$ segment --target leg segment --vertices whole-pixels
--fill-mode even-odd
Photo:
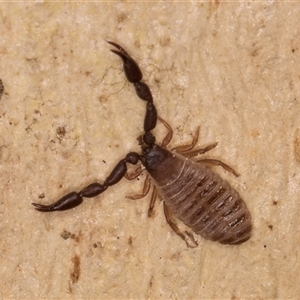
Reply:
[[[143,82],[141,82],[142,78],[142,73],[137,63],[128,54],[123,48],[114,42],[108,41],[108,43],[112,45],[119,50],[110,50],[121,58],[123,62],[123,66],[126,77],[129,82],[133,83],[137,94],[139,98],[147,102],[145,119],[144,120],[144,132],[148,132],[154,129],[156,125],[157,121],[157,112],[155,107],[153,103],[153,98],[150,90],[147,84]]]
[[[186,157],[193,157],[199,154],[203,154],[216,147],[217,145],[217,143],[212,144],[207,146],[207,147],[200,149],[193,150],[193,149],[198,141],[199,137],[200,127],[197,127],[195,134],[194,134],[192,142],[190,144],[173,148],[171,151],[173,150],[185,156]]]
[[[176,148],[171,149],[171,151],[177,151],[178,153],[185,154],[183,153],[191,150],[195,147],[195,146],[198,141],[199,137],[200,127],[197,127],[196,131],[193,137],[192,143],[187,145],[175,147]]]
[[[172,215],[170,210],[164,202],[164,212],[166,219],[168,223],[175,233],[183,239],[186,243],[188,247],[193,248],[197,247],[198,245],[192,234],[186,231],[182,232],[182,230],[181,232],[177,225],[173,220],[172,222]]]
[[[126,172],[124,176],[127,180],[132,180],[136,178],[141,174],[143,170],[141,166],[137,167],[134,171],[130,173]]]
[[[220,166],[224,168],[227,171],[231,173],[237,177],[240,175],[232,168],[226,164],[219,160],[213,159],[199,159],[201,160],[197,160],[197,162],[202,162],[200,163],[206,164],[212,166]]]
[[[216,143],[206,146],[205,148],[199,149],[188,151],[181,153],[182,154],[186,157],[193,157],[199,154],[203,154],[209,151],[217,146],[217,141]]]
[[[32,203],[35,209],[43,212],[47,212],[59,210],[65,210],[70,209],[77,206],[81,204],[83,200],[83,197],[89,198],[94,197],[100,194],[105,191],[108,187],[113,185],[119,182],[126,173],[127,169],[126,162],[135,165],[140,159],[140,155],[134,152],[130,152],[132,153],[127,154],[125,158],[120,161],[106,179],[103,184],[93,183],[89,185],[83,189],[78,193],[76,192],[72,192],[64,196],[60,199],[54,203],[49,205],[44,205],[36,203]]]
[[[148,210],[148,217],[153,217],[154,215],[154,206],[157,199],[157,190],[155,186],[153,188],[150,204]]]
[[[149,176],[148,174],[145,180],[143,190],[141,194],[134,195],[130,196],[126,196],[126,198],[133,200],[135,200],[140,199],[144,197],[149,193],[151,186],[151,180]],[[148,210],[148,217],[153,217],[154,215],[154,206],[158,195],[157,194],[157,190],[155,186],[153,186],[153,190],[152,192],[151,199]]]
[[[167,128],[168,132],[164,139],[163,140],[162,144],[161,145],[162,148],[166,148],[166,147],[170,142],[173,136],[173,131],[171,127],[166,121],[159,117],[158,116],[159,121],[163,123],[163,125]]]
[[[172,151],[176,151],[181,154],[188,158],[193,157],[199,154],[203,154],[209,151],[217,146],[217,143],[214,143],[205,147],[205,148],[193,150],[198,140],[199,132],[199,127],[198,127],[195,133],[191,144],[176,147],[170,150]],[[232,168],[226,164],[219,160],[213,159],[201,159],[196,161],[199,162],[212,166],[220,166],[224,168],[227,171],[231,173],[237,177],[239,174]],[[165,122],[159,118],[159,120],[163,122],[166,127],[168,128],[165,124]]]
[[[151,185],[151,180],[148,174],[144,182],[144,186],[143,189],[142,194],[132,195],[134,196],[126,196],[126,198],[133,200],[141,199],[141,198],[145,197],[148,193],[150,189]]]

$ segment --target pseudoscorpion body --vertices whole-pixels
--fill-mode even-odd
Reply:
[[[193,247],[197,244],[190,232],[180,230],[172,218],[172,213],[195,232],[204,238],[226,244],[240,244],[250,239],[252,226],[251,217],[246,205],[237,192],[224,180],[205,165],[218,165],[237,176],[233,169],[221,161],[212,159],[193,160],[189,158],[206,152],[214,148],[217,144],[210,145],[203,149],[193,149],[198,140],[199,127],[191,144],[175,148],[170,151],[166,149],[172,137],[172,130],[168,123],[158,117],[150,89],[142,80],[142,72],[137,64],[122,47],[113,42],[108,42],[118,50],[110,50],[119,56],[123,61],[124,70],[127,80],[134,85],[138,97],[147,102],[144,123],[144,134],[139,137],[139,143],[143,153],[130,152],[114,168],[103,184],[95,182],[84,188],[79,192],[72,192],[64,196],[53,204],[47,205],[32,203],[38,211],[46,212],[70,209],[82,203],[84,197],[88,198],[97,196],[113,185],[120,181],[124,176],[128,179],[133,179],[141,174],[142,168],[138,167],[135,172],[128,174],[127,169],[127,163],[136,165],[140,160],[148,173],[142,194],[126,197],[132,199],[138,199],[143,197],[149,192],[151,180],[154,184],[153,191],[148,212],[148,216],[153,216],[153,209],[158,194],[164,202],[164,210],[167,222],[176,233],[185,240],[188,246]],[[169,131],[160,146],[155,143],[155,138],[151,132],[156,126],[158,118]]]

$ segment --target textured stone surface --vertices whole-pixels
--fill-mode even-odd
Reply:
[[[300,289],[294,278],[299,278],[299,261],[300,223],[299,219],[300,177],[300,75],[299,56],[300,6],[295,3],[157,3],[153,2],[135,3],[1,3],[0,8],[0,74],[4,87],[0,105],[0,167],[1,171],[0,230],[0,298],[182,299],[237,299],[298,298]],[[142,130],[145,104],[136,97],[133,87],[125,81],[120,59],[111,53],[106,39],[120,44],[137,60],[152,91],[159,115],[169,122],[174,130],[173,146],[189,142],[196,127],[201,126],[199,147],[218,141],[218,147],[204,156],[221,159],[242,174],[237,179],[220,168],[214,169],[238,190],[249,207],[254,223],[253,237],[242,246],[225,246],[198,238],[199,248],[191,249],[173,233],[164,219],[161,203],[157,205],[155,218],[146,218],[150,195],[139,201],[129,201],[125,196],[140,192],[145,174],[133,182],[123,181],[100,196],[87,200],[79,207],[70,211],[45,214],[35,211],[30,202],[51,203],[70,191],[77,190],[96,180],[102,182],[118,161],[130,151],[140,151],[136,139]],[[160,140],[166,132],[160,123],[154,131]]]

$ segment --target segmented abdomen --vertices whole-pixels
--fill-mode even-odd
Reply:
[[[251,235],[251,216],[244,202],[233,188],[217,174],[199,163],[194,162],[190,160],[185,160],[185,164],[178,178],[168,185],[157,187],[159,192],[166,204],[177,218],[193,229],[196,233],[207,239],[219,242],[225,244],[239,244],[249,239]]]

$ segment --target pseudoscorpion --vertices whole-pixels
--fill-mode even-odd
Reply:
[[[138,138],[142,153],[131,152],[126,155],[124,159],[120,160],[102,185],[96,182],[89,185],[78,192],[72,192],[64,196],[53,204],[47,205],[32,203],[37,210],[44,212],[71,209],[82,203],[84,197],[88,198],[97,196],[103,192],[109,187],[119,182],[124,176],[128,179],[133,179],[140,175],[143,170],[139,167],[129,175],[127,171],[127,163],[135,165],[140,161],[148,173],[144,185],[143,193],[139,195],[129,196],[130,199],[138,199],[144,197],[149,191],[152,180],[154,187],[147,216],[153,216],[153,209],[158,194],[163,201],[165,217],[167,221],[176,234],[183,238],[189,246],[194,248],[197,244],[191,233],[179,229],[172,217],[174,215],[198,234],[207,239],[219,242],[223,244],[240,244],[250,239],[252,226],[250,214],[244,202],[236,191],[224,180],[205,165],[218,165],[237,176],[233,169],[219,160],[208,159],[194,160],[189,158],[206,152],[215,147],[216,143],[201,149],[193,149],[198,140],[199,128],[198,128],[190,145],[180,146],[169,151],[165,148],[171,140],[173,132],[168,123],[158,117],[151,92],[147,84],[142,81],[142,73],[138,65],[121,46],[113,42],[107,42],[117,48],[110,50],[122,59],[126,79],[134,85],[138,97],[146,102],[146,112],[144,122],[144,134]],[[158,118],[169,131],[160,145],[156,144],[154,136],[151,132],[156,126]]]

